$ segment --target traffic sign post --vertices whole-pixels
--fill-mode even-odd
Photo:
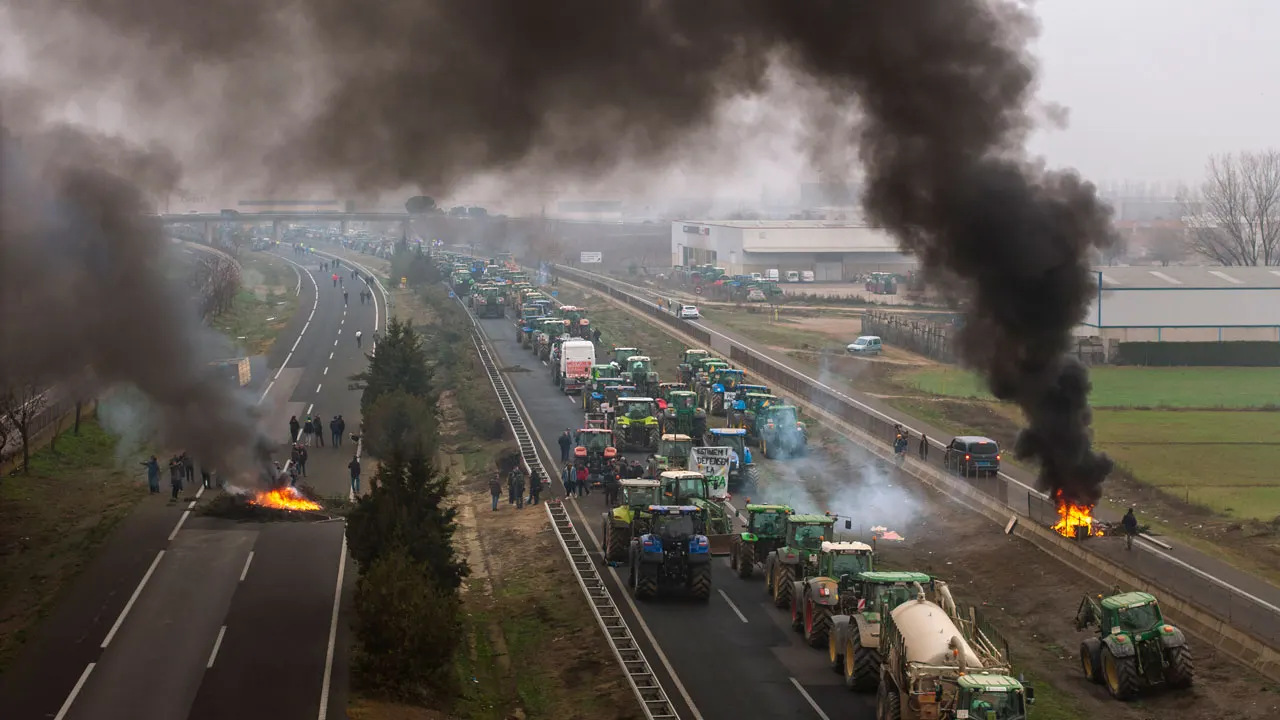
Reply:
[[[580,252],[580,263],[585,264],[597,264],[602,262],[602,252],[585,252]]]

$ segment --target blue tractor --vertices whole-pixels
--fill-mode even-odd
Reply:
[[[648,510],[651,520],[648,532],[632,540],[630,550],[629,585],[637,599],[652,599],[663,589],[670,590],[681,588],[698,601],[708,602],[711,591],[711,561],[710,542],[705,533],[703,509],[692,505],[649,505]]]

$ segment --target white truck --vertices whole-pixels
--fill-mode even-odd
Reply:
[[[735,453],[731,447],[695,447],[691,449],[687,467],[688,470],[702,474],[707,479],[708,494],[711,499],[724,500],[728,495],[728,477],[732,462],[735,458]]]
[[[589,379],[591,370],[596,361],[595,347],[591,341],[579,339],[567,339],[561,343],[558,361],[558,370],[555,380],[565,394],[569,394],[581,392]]]

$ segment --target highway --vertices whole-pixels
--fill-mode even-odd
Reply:
[[[71,720],[208,720],[231,717],[248,720],[315,719],[344,713],[346,693],[346,627],[339,620],[339,601],[352,582],[342,521],[246,524],[197,514],[198,503],[212,495],[201,488],[187,488],[179,504],[167,504],[167,497],[149,497],[127,518],[31,637],[0,686],[0,704],[5,718]],[[359,283],[346,274],[344,286],[350,291],[350,306],[344,307],[341,291],[319,274],[320,256],[295,256],[285,247],[276,257],[296,270],[299,311],[275,343],[268,359],[273,373],[251,401],[259,404],[263,432],[279,441],[278,460],[288,459],[288,417],[314,413],[326,419],[325,448],[311,447],[306,480],[324,496],[349,495],[347,466],[355,447],[330,448],[326,422],[339,413],[347,420],[347,433],[359,430],[359,393],[349,389],[349,376],[365,368],[367,347],[357,350],[353,333],[360,329],[367,338],[386,321],[385,300],[375,292],[376,305],[358,302]]]
[[[746,718],[874,718],[874,696],[859,696],[845,689],[842,679],[827,666],[826,653],[809,648],[789,626],[789,616],[768,602],[761,577],[742,581],[731,571],[726,558],[715,558],[714,589],[710,602],[702,605],[676,596],[638,604],[631,599],[617,570],[604,565],[600,555],[601,520],[606,508],[600,492],[567,502],[579,534],[586,538],[617,602],[681,717],[711,720]],[[513,321],[503,318],[478,321],[531,428],[535,431],[546,468],[560,467],[556,437],[566,429],[578,429],[584,421],[579,396],[566,396],[552,384],[549,369],[514,341]],[[552,484],[558,497],[564,493],[557,477]],[[513,371],[518,366],[531,372]]]
[[[1192,547],[1159,542],[1145,538],[1134,544],[1139,552],[1126,551],[1120,542],[1089,542],[1088,549],[1155,582],[1168,591],[1212,611],[1235,626],[1276,647],[1280,647],[1280,588]],[[793,360],[780,353],[771,351],[733,331],[703,320],[686,323],[711,335],[711,350],[729,358],[733,347],[738,346],[781,367],[872,415],[893,422],[901,422],[917,440],[922,432],[928,435],[933,449],[929,461],[940,467],[944,446],[951,437],[942,430],[908,416],[878,400],[860,392],[848,380],[826,374],[821,381],[796,368]],[[1035,475],[1021,468],[1005,465],[995,492],[1014,508],[1026,514],[1030,494],[1037,493]],[[608,278],[609,283],[623,292],[652,301],[664,297],[655,291]],[[1098,515],[1105,520],[1118,522],[1118,515],[1099,508]],[[686,301],[693,301],[691,296],[682,296]]]

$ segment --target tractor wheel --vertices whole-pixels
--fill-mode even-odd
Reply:
[[[880,686],[877,701],[876,720],[901,720],[901,699],[898,690],[889,683],[885,683]]]
[[[647,600],[657,596],[658,586],[658,569],[654,566],[637,563],[638,566],[635,571],[636,576],[635,595],[636,599]]]
[[[747,465],[741,472],[742,479],[740,484],[741,488],[741,492],[748,494],[754,494],[758,492],[759,471],[757,467],[753,465]]]
[[[606,561],[613,562],[625,562],[627,559],[629,542],[630,538],[626,537],[606,519],[605,539],[606,551]]]
[[[814,605],[810,599],[807,604],[805,632],[805,638],[810,647],[819,649],[828,643],[828,638],[831,633],[832,619],[832,610],[829,606],[821,605]]]
[[[791,629],[798,633],[803,633],[805,629],[807,612],[807,603],[803,596],[805,593],[803,587],[799,588],[795,587],[796,583],[792,583],[792,588],[790,604],[791,614]]]
[[[762,455],[767,459],[774,459],[775,455],[769,445],[765,437],[762,434],[759,440]]]
[[[776,557],[772,552],[766,558],[764,570],[764,588],[768,596],[773,599],[773,585],[774,565]]]
[[[828,642],[829,664],[833,672],[843,674],[844,664],[844,647],[845,641],[841,634],[834,630],[828,634]],[[843,634],[847,635],[847,631]]]
[[[719,393],[713,393],[710,397],[710,407],[709,414],[720,415],[724,413],[724,395]]]
[[[711,565],[709,564],[696,565],[691,568],[690,584],[690,592],[693,598],[703,602],[708,601],[711,593],[712,583]]]
[[[738,569],[738,561],[739,549],[742,544],[742,541],[740,537],[735,537],[731,543],[729,557],[729,561],[731,569],[736,570]]]
[[[791,602],[792,586],[795,575],[795,567],[775,561],[775,575],[773,585],[773,598],[775,606],[782,609],[788,608]]]
[[[1103,680],[1101,668],[1101,642],[1096,638],[1088,638],[1081,643],[1079,659],[1083,675],[1094,684],[1102,684]]]
[[[1135,697],[1139,689],[1139,680],[1135,657],[1116,657],[1109,649],[1104,648],[1102,652],[1102,671],[1108,691],[1117,700],[1126,701]]]
[[[1166,654],[1168,665],[1165,671],[1165,678],[1169,685],[1176,688],[1186,688],[1192,686],[1194,679],[1194,663],[1189,648],[1185,646],[1169,648]]]
[[[846,638],[844,661],[844,676],[846,686],[855,692],[865,692],[874,688],[879,684],[881,659],[878,649],[864,646],[857,626],[851,622]]]
[[[750,578],[754,571],[755,561],[755,547],[753,543],[741,542],[738,549],[737,566],[738,576],[741,578]]]

